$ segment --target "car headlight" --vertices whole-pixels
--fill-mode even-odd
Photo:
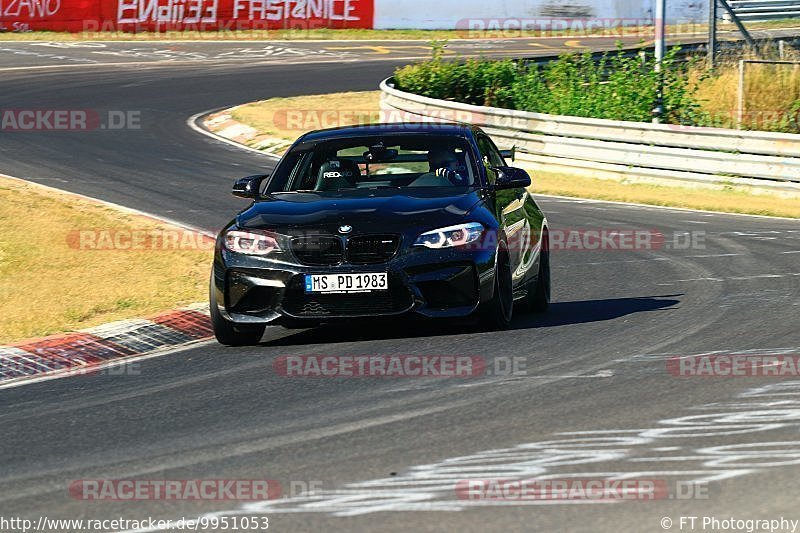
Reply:
[[[479,223],[467,223],[434,230],[424,233],[418,237],[414,244],[416,246],[424,246],[428,248],[435,249],[447,248],[461,246],[477,241],[481,236],[485,229],[483,225]]]
[[[225,246],[229,251],[248,255],[252,255],[265,256],[277,251],[282,251],[278,241],[278,235],[269,232],[253,230],[249,231],[235,230],[228,230],[224,237],[224,242]]]

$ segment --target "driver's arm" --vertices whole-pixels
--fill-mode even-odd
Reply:
[[[448,167],[442,167],[435,170],[435,175],[439,177],[443,177],[449,180],[452,184],[457,185],[466,183],[466,181],[459,173],[452,169]]]

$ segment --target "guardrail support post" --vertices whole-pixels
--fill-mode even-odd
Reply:
[[[664,87],[663,62],[666,51],[665,35],[666,31],[666,0],[656,0],[655,23],[655,69],[658,79],[658,86],[655,106],[653,110],[653,123],[658,124],[660,123],[664,115],[663,91]]]
[[[717,0],[710,0],[709,5],[709,26],[708,49],[708,58],[709,68],[714,68],[716,64],[717,44],[717,29],[718,7]]]
[[[729,4],[727,0],[717,0],[722,6],[726,11],[740,32],[743,36],[748,45],[754,49],[756,49],[756,45],[755,41],[751,35],[745,27],[738,16]]]
[[[746,60],[739,60],[739,74],[738,93],[737,116],[737,125],[738,129],[742,129],[743,125],[745,101],[745,76]]]

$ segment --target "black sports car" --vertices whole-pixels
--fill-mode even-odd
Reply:
[[[545,311],[551,298],[547,221],[527,189],[532,182],[526,171],[508,166],[503,155],[480,128],[458,124],[413,124],[403,123],[339,128],[308,133],[296,141],[270,176],[261,175],[240,179],[233,188],[234,195],[255,201],[218,235],[210,293],[211,313],[216,338],[225,345],[258,344],[268,324],[305,328],[333,320],[412,314],[435,318],[480,317],[495,329],[509,326],[516,301],[535,311]]]

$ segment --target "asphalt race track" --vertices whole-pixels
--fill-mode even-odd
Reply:
[[[552,253],[555,303],[545,317],[518,315],[510,332],[490,333],[452,326],[397,322],[292,332],[270,331],[258,348],[232,349],[210,343],[140,362],[136,375],[82,375],[0,390],[0,515],[30,518],[188,518],[215,511],[236,511],[242,516],[268,516],[271,531],[648,531],[679,530],[680,516],[750,519],[800,519],[796,494],[800,464],[800,379],[675,377],[667,370],[669,357],[699,354],[800,355],[800,222],[541,197],[541,202],[554,229],[647,229],[665,235],[664,245],[630,251],[561,251]],[[274,58],[260,62],[197,59],[98,64],[39,57],[33,69],[22,68],[23,56],[0,50],[0,109],[80,109],[137,111],[141,116],[141,129],[85,132],[4,132],[0,138],[0,172],[129,206],[214,231],[244,204],[228,194],[234,178],[271,169],[272,160],[202,136],[188,127],[187,118],[201,112],[268,97],[372,89],[401,61],[373,57],[370,50],[349,52],[358,57]],[[469,379],[302,379],[277,376],[272,362],[281,355],[470,355],[487,359],[490,373]],[[608,477],[666,481],[671,497],[654,501],[616,502],[462,500],[456,493],[457,481],[521,476],[558,479]],[[68,486],[76,480],[103,479],[267,479],[279,481],[288,497],[257,505],[234,501],[84,501],[70,497]],[[515,358],[525,369],[512,374],[502,370]],[[699,482],[693,498],[683,499],[687,482]],[[58,51],[67,57],[82,58],[86,52]],[[313,495],[300,494],[307,485],[317,488]],[[31,50],[33,46],[13,42],[13,48]]]

